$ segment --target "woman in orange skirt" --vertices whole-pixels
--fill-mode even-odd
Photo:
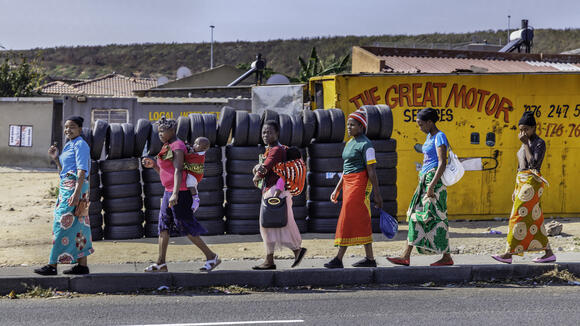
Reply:
[[[336,257],[323,266],[327,268],[343,268],[343,258],[348,246],[364,245],[366,254],[364,259],[354,264],[353,267],[377,267],[373,254],[372,247],[372,234],[370,204],[370,197],[373,187],[378,190],[374,192],[375,206],[380,209],[383,201],[379,190],[379,184],[375,169],[376,158],[374,149],[371,142],[365,135],[367,123],[364,111],[357,111],[349,115],[347,126],[348,133],[352,138],[346,143],[342,156],[344,163],[342,176],[330,198],[332,202],[337,203],[341,190],[343,194],[342,206],[335,235],[335,244],[339,249]]]

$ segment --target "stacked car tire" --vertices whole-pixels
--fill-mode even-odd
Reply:
[[[102,120],[97,120],[94,125],[92,130],[89,128],[83,128],[83,137],[88,143],[90,147],[91,165],[90,176],[89,181],[90,185],[89,196],[90,203],[89,210],[89,217],[93,241],[98,241],[104,238],[103,229],[102,198],[101,177],[99,171],[99,160],[101,157],[105,140],[108,127],[108,123]]]

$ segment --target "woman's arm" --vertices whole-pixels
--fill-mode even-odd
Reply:
[[[183,170],[184,160],[184,154],[183,150],[177,150],[177,149],[172,152],[174,153],[173,160],[173,165],[175,170],[174,175],[174,184],[173,191],[172,195],[169,200],[169,206],[171,207],[177,204],[178,200],[178,196],[179,190],[181,186]]]
[[[381,209],[383,205],[383,201],[382,196],[380,192],[380,187],[378,179],[376,172],[376,167],[375,169],[376,164],[371,164],[366,167],[368,175],[373,187],[374,191],[374,197],[375,207]]]
[[[49,156],[55,163],[59,172],[62,170],[62,167],[59,160],[59,152],[57,147],[55,146],[57,145],[51,145],[48,151],[48,154]]]
[[[438,166],[435,175],[428,187],[427,196],[434,198],[435,196],[434,189],[436,185],[440,179],[446,168],[447,160],[447,145],[442,145],[438,147],[437,146]]]
[[[341,174],[341,177],[335,189],[331,195],[330,199],[333,203],[337,203],[338,202],[338,198],[342,189],[343,182],[343,178]]]

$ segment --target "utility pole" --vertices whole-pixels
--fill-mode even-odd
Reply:
[[[508,20],[508,25],[507,38],[507,42],[506,44],[510,42],[510,21],[511,15],[509,15],[507,16]]]
[[[211,41],[210,58],[210,69],[213,69],[214,64],[213,55],[213,32],[215,27],[214,25],[210,25],[211,33]]]

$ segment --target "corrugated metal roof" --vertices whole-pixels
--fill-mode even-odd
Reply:
[[[42,94],[63,95],[79,94],[93,96],[135,97],[133,91],[149,89],[156,86],[156,80],[147,78],[138,78],[128,77],[118,74],[113,73],[98,78],[69,85],[63,82],[59,81],[52,82],[41,86],[40,90]]]

